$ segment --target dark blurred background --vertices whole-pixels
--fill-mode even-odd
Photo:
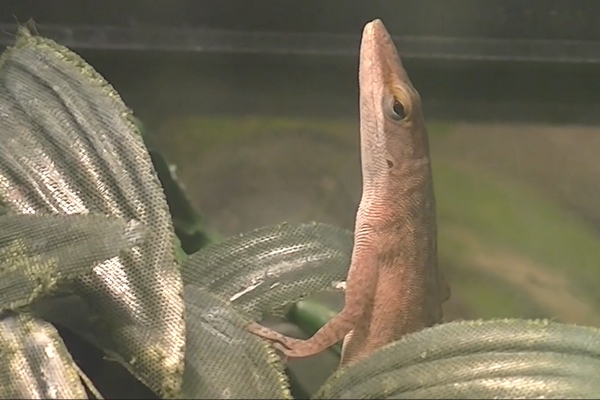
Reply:
[[[6,45],[12,42],[16,24],[33,18],[42,34],[78,51],[119,88],[128,103],[142,117],[149,119],[162,112],[183,111],[193,107],[209,112],[229,112],[232,105],[206,100],[189,89],[185,100],[161,97],[160,106],[147,104],[147,95],[161,90],[152,79],[160,71],[180,79],[172,84],[174,92],[191,80],[235,81],[241,84],[240,91],[271,88],[293,80],[304,88],[313,86],[322,88],[314,103],[296,95],[274,104],[240,100],[243,112],[273,112],[284,113],[319,112],[345,115],[354,111],[356,57],[361,28],[372,18],[382,18],[395,38],[413,80],[425,98],[428,116],[450,118],[517,120],[537,119],[559,122],[591,123],[597,121],[599,98],[595,76],[600,58],[600,3],[592,1],[510,0],[492,0],[484,2],[473,0],[401,0],[373,1],[305,0],[301,2],[266,0],[180,1],[106,0],[101,2],[69,0],[56,1],[4,0],[0,4],[1,43]],[[348,102],[329,100],[338,94]]]

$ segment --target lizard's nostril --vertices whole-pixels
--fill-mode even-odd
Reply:
[[[388,168],[392,168],[394,165],[394,163],[390,160],[386,160]]]

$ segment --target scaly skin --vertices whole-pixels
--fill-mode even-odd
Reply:
[[[363,192],[356,218],[354,247],[345,291],[345,305],[342,311],[306,341],[287,337],[253,322],[247,327],[250,332],[275,342],[275,346],[287,357],[305,357],[319,353],[345,337],[341,362],[342,366],[364,357],[381,346],[397,340],[405,334],[417,331],[440,322],[442,318],[442,304],[451,294],[437,267],[437,235],[435,205],[427,134],[422,113],[420,96],[411,83],[389,34],[380,20],[375,20],[365,25],[360,50],[359,85],[360,89],[360,127]]]

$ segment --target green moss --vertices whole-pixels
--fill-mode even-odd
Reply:
[[[469,313],[477,318],[487,319],[516,317],[527,318],[536,318],[544,316],[543,310],[538,309],[528,296],[518,287],[498,280],[495,276],[471,268],[457,267],[448,263],[444,263],[445,270],[451,279],[450,283],[452,290],[460,296],[460,300],[468,306]]]
[[[460,266],[483,254],[487,257],[501,257],[494,262],[510,262],[511,257],[502,257],[503,253],[523,259],[532,270],[532,276],[554,276],[565,285],[555,288],[558,302],[563,295],[567,299],[570,293],[576,293],[577,297],[597,311],[596,315],[600,315],[600,301],[596,288],[600,278],[600,243],[597,236],[585,222],[562,210],[550,200],[532,190],[470,168],[460,167],[460,162],[442,160],[435,163],[434,168],[439,227],[439,256],[441,264],[448,263]],[[461,296],[467,299],[468,307],[476,307],[478,316],[521,316],[511,304],[515,292],[504,287],[510,279],[508,270],[494,274],[495,282],[501,289],[475,283],[458,282],[454,286],[462,286]],[[522,293],[536,286],[535,281],[522,281]],[[468,238],[460,238],[455,228],[467,234]],[[590,316],[594,320],[580,321],[593,324],[598,318]],[[503,296],[498,296],[498,292],[505,292]],[[521,309],[528,307],[524,302]]]
[[[529,189],[487,175],[481,172],[453,166],[450,162],[442,161],[435,164],[434,168],[438,213],[441,221],[458,223],[480,236],[563,272],[576,275],[583,274],[599,283],[600,279],[600,244],[596,235],[587,224],[564,211],[547,199]]]

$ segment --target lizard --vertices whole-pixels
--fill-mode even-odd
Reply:
[[[405,71],[393,41],[381,20],[377,19],[366,24],[363,31],[359,54],[359,100],[362,195],[356,215],[351,262],[346,281],[344,308],[306,341],[288,337],[252,321],[247,327],[251,333],[274,342],[274,346],[287,358],[307,357],[318,353],[344,339],[340,366],[360,359],[382,346],[397,340],[404,335],[440,323],[442,319],[442,304],[450,297],[450,289],[437,266],[437,232],[435,203],[427,132],[421,107],[421,99]]]

